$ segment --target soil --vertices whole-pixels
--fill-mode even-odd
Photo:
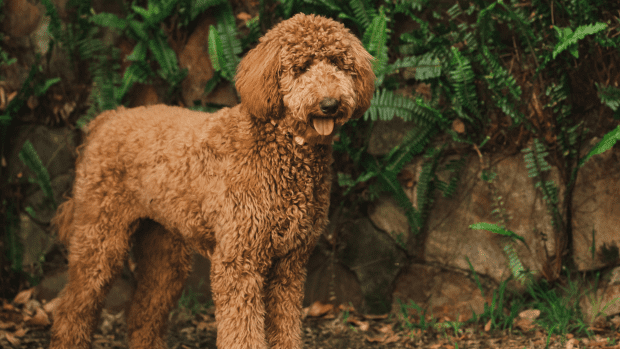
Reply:
[[[471,324],[461,328],[455,337],[453,329],[441,330],[430,328],[424,331],[420,329],[404,330],[397,316],[381,315],[363,315],[342,307],[336,309],[329,305],[319,305],[323,314],[319,316],[312,316],[317,309],[314,305],[305,310],[305,317],[303,323],[303,348],[329,349],[392,348],[412,348],[449,349],[468,348],[472,349],[493,348],[511,349],[536,348],[545,348],[547,337],[540,328],[534,325],[525,334],[518,331],[485,331],[484,325]],[[50,325],[45,312],[27,305],[17,305],[4,302],[0,315],[0,348],[29,349],[47,348],[50,338]],[[214,307],[200,309],[196,314],[184,309],[177,309],[171,313],[167,345],[171,349],[208,348],[216,348],[216,325],[214,315]],[[96,349],[111,348],[126,348],[126,329],[123,312],[111,314],[104,310],[101,321],[93,338],[92,347]],[[596,334],[591,338],[576,338],[569,334],[565,337],[551,336],[548,348],[576,349],[581,348],[620,348],[617,344],[620,337],[613,329],[613,325],[609,322],[605,328],[594,329]]]

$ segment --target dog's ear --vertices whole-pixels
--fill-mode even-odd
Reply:
[[[374,58],[366,51],[359,40],[351,34],[350,48],[354,61],[354,72],[355,90],[357,95],[356,108],[352,114],[352,118],[360,118],[366,111],[369,107],[374,91],[374,87],[375,75],[373,71],[371,62]]]
[[[280,72],[280,59],[279,55],[280,49],[277,42],[274,38],[263,37],[258,45],[254,49],[250,50],[238,65],[235,81],[235,85],[241,99],[241,102],[251,115],[257,118],[264,120],[278,119],[282,117],[284,113],[284,108],[279,84]]]

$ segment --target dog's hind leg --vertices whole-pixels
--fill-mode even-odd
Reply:
[[[169,312],[178,299],[191,268],[191,251],[182,238],[168,231],[162,226],[152,221],[144,221],[136,232],[133,252],[137,265],[136,269],[137,287],[131,303],[127,318],[129,347],[133,349],[162,349],[166,348],[165,341],[166,324]]]
[[[88,214],[75,214],[72,230],[69,234],[69,282],[63,291],[62,297],[54,315],[50,348],[55,349],[85,349],[90,348],[91,336],[98,322],[100,312],[111,283],[121,270],[127,257],[129,245],[130,227],[126,218],[116,214],[105,215],[102,211],[95,215],[92,211]],[[98,218],[88,220],[85,216]]]

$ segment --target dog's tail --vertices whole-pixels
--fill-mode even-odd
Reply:
[[[71,233],[73,229],[74,207],[74,198],[70,198],[67,200],[58,207],[56,214],[51,221],[52,226],[55,227],[58,233],[59,240],[66,245],[68,244]]]

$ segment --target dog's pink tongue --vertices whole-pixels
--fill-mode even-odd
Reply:
[[[333,130],[334,126],[334,122],[333,119],[325,118],[317,118],[313,119],[313,124],[316,131],[321,135],[326,136],[331,134]]]

